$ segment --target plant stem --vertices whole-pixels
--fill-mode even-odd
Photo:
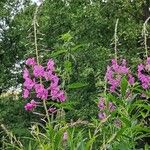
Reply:
[[[39,56],[37,42],[37,30],[36,26],[37,22],[37,16],[38,8],[40,7],[37,6],[35,11],[33,20],[34,30],[34,40],[35,48],[36,56],[37,64],[39,65],[40,64],[39,60]],[[43,104],[46,114],[46,116],[48,120],[49,125],[50,125],[50,121],[48,112],[45,100],[43,100]],[[42,80],[40,76],[40,82],[42,85]]]
[[[116,20],[115,29],[114,37],[115,41],[115,48],[114,46],[115,52],[115,59],[117,62],[117,41],[118,43],[117,31],[118,23],[119,19]]]
[[[144,43],[146,55],[147,59],[148,57],[148,52],[147,39],[147,35],[148,33],[146,28],[147,24],[150,19],[150,17],[148,17],[144,23],[143,26],[143,33],[144,39]]]
[[[43,104],[46,114],[46,116],[48,120],[48,124],[50,125],[50,120],[49,115],[46,104],[45,100],[43,100]]]
[[[39,57],[38,53],[37,40],[37,32],[36,25],[37,21],[36,17],[37,17],[38,8],[37,6],[34,14],[33,24],[34,26],[34,41],[35,45],[36,57],[37,63],[39,66]]]

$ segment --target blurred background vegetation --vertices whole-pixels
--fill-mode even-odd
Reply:
[[[103,80],[107,64],[114,55],[114,32],[116,19],[119,19],[118,30],[118,50],[119,56],[127,59],[130,65],[136,66],[144,58],[144,50],[142,32],[143,24],[150,14],[150,0],[108,0],[105,2],[102,0],[45,0],[39,7],[37,15],[37,24],[38,48],[40,52],[41,59],[41,63],[48,58],[53,58],[55,61],[63,81],[63,84],[68,95],[68,101],[74,104],[73,111],[68,109],[66,114],[68,119],[72,118],[75,119],[80,118],[89,120],[93,116],[97,117],[97,111],[95,108],[96,105],[94,101],[99,93],[102,91]],[[20,88],[23,81],[22,76],[22,70],[26,57],[35,56],[34,49],[33,17],[35,11],[36,5],[27,0],[22,1],[18,0],[1,0],[0,3],[0,80],[0,94],[2,95],[8,91],[11,87],[12,91]],[[0,124],[4,124],[15,133],[20,134],[28,133],[24,130],[30,126],[30,122],[34,121],[35,117],[24,111],[24,101],[21,97],[20,91],[16,100],[14,96],[10,94],[0,97]],[[150,36],[147,40],[148,47],[150,47]],[[146,30],[150,30],[150,24],[149,23]]]

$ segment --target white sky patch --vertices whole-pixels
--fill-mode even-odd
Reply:
[[[32,2],[37,4],[39,6],[42,4],[43,0],[32,0]]]

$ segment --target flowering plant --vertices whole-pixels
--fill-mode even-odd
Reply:
[[[127,60],[123,59],[121,64],[119,65],[115,59],[112,59],[112,65],[107,67],[106,78],[107,81],[110,86],[109,90],[111,91],[109,92],[115,92],[120,86],[122,78],[125,76],[127,77],[128,81],[129,84],[132,85],[134,84],[134,80],[135,80],[132,74],[131,73],[130,69],[126,66],[126,61]]]
[[[59,102],[63,102],[66,100],[66,96],[64,90],[61,90],[59,83],[59,79],[60,80],[58,76],[55,72],[55,64],[53,60],[51,59],[48,60],[46,67],[43,66],[38,64],[37,63],[34,58],[28,58],[26,61],[26,66],[27,66],[23,71],[23,77],[25,81],[24,80],[23,87],[23,98],[28,99],[32,99],[30,102],[25,105],[25,109],[28,111],[32,111],[33,110],[40,104],[41,100],[45,101],[46,100],[50,100]],[[52,112],[52,108],[50,107],[49,112]],[[54,107],[53,109],[55,109]]]
[[[143,89],[150,89],[150,57],[148,57],[145,64],[139,64],[138,67],[138,78],[142,85]]]

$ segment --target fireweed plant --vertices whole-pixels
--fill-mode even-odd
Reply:
[[[52,105],[55,103],[61,103],[65,101],[66,99],[66,95],[64,91],[60,87],[60,83],[59,85],[60,79],[56,73],[55,64],[53,60],[54,59],[48,59],[46,65],[41,64],[39,59],[39,55],[37,39],[37,16],[38,10],[40,6],[38,6],[35,11],[33,21],[34,35],[34,39],[35,51],[36,57],[30,58],[28,58],[25,62],[26,67],[24,68],[23,73],[23,77],[24,81],[23,86],[23,98],[27,100],[28,102],[24,107],[26,111],[33,111],[38,107],[44,107],[44,108],[49,125],[50,125],[50,120],[49,116],[50,112],[52,114],[56,112],[57,110],[58,109]],[[49,102],[55,102],[50,104],[49,103]]]
[[[25,81],[24,80],[23,87],[23,98],[32,100],[25,105],[25,110],[30,111],[32,111],[41,104],[41,101],[46,101],[50,100],[59,102],[63,102],[67,99],[66,98],[64,90],[61,90],[59,84],[59,78],[55,72],[55,65],[53,60],[51,59],[48,60],[47,65],[46,67],[37,64],[34,58],[28,58],[26,61],[26,66],[27,66],[23,71],[23,77]],[[47,111],[52,112],[56,111],[56,108],[54,108],[50,107]],[[32,98],[33,96],[34,98],[34,99]]]
[[[139,64],[138,67],[138,78],[141,84],[143,89],[148,90],[150,89],[150,57],[148,57],[145,64]]]
[[[56,108],[51,106],[47,109],[46,102],[51,101],[62,103],[66,100],[66,96],[64,91],[60,87],[59,82],[59,78],[55,71],[55,64],[53,60],[49,59],[46,66],[39,63],[37,46],[36,33],[36,28],[35,28],[35,42],[36,58],[29,58],[25,61],[26,66],[23,71],[23,76],[24,80],[23,87],[23,98],[29,101],[25,106],[25,110],[29,111],[33,111],[43,103],[48,121],[48,126],[42,126],[45,132],[41,131],[38,123],[31,127],[31,135],[33,135],[33,139],[29,142],[28,146],[24,146],[16,141],[16,138],[14,138],[14,145],[10,145],[14,148],[19,150],[30,149],[53,150],[78,150],[76,149],[85,150],[120,150],[122,149],[129,150],[133,149],[134,150],[139,146],[138,142],[149,135],[149,128],[145,124],[145,119],[149,114],[149,108],[146,98],[143,102],[140,98],[139,94],[136,89],[140,87],[133,76],[131,69],[127,65],[124,59],[120,62],[117,57],[117,27],[118,21],[117,19],[115,30],[115,59],[112,59],[111,64],[107,68],[105,79],[105,89],[100,98],[97,104],[98,110],[98,116],[93,118],[92,123],[82,121],[78,121],[69,123],[63,122],[64,123],[55,121],[55,123],[49,121],[49,113],[60,112]],[[150,64],[150,59],[148,56],[145,64],[140,64],[138,67],[138,78],[143,88],[149,90],[150,88],[149,74]],[[80,124],[82,125],[79,129],[76,125]],[[36,24],[34,21],[34,27],[36,27]],[[88,128],[88,132],[84,131]],[[146,147],[145,150],[149,150]],[[143,145],[140,147],[144,147]]]
[[[148,57],[145,65],[141,64],[138,65],[138,69],[137,76],[140,82],[136,81],[132,74],[131,70],[127,67],[125,59],[124,61],[123,59],[121,64],[118,64],[118,60],[112,59],[112,64],[107,67],[105,78],[105,91],[101,95],[97,104],[98,108],[98,112],[99,124],[97,127],[98,128],[101,135],[105,139],[106,143],[101,145],[101,149],[120,149],[124,144],[125,149],[135,149],[139,146],[140,147],[138,143],[140,138],[138,137],[148,137],[148,125],[146,121],[149,113],[150,108],[147,99],[148,95],[146,95],[145,99],[140,99],[143,92],[142,88],[149,90],[150,82],[149,70],[150,62],[149,63],[150,58]],[[121,136],[120,134],[121,131]]]
[[[148,32],[146,28],[147,26],[147,24],[150,19],[150,17],[148,17],[145,22],[143,26],[143,29],[142,34],[144,38],[144,43],[145,49],[146,59],[147,57],[145,64],[142,64],[142,63],[138,65],[138,78],[141,84],[142,84],[142,88],[146,90],[149,90],[150,88],[150,57],[148,55],[148,51],[147,40]]]
[[[119,65],[115,59],[112,59],[112,65],[107,67],[106,78],[107,81],[110,86],[109,90],[111,91],[109,92],[115,92],[120,86],[121,81],[124,76],[126,76],[128,80],[128,83],[131,85],[135,84],[134,83],[134,78],[132,74],[131,73],[130,69],[127,67],[126,66],[126,61],[127,60],[123,59],[121,64]]]
[[[115,30],[115,58],[111,60],[111,64],[107,68],[105,79],[105,83],[104,92],[99,95],[101,95],[97,104],[98,108],[98,117],[100,121],[97,127],[99,129],[97,133],[102,132],[100,133],[104,140],[101,146],[100,145],[101,149],[135,149],[141,146],[137,143],[143,139],[139,137],[149,137],[148,132],[148,126],[146,120],[148,116],[150,109],[147,99],[150,87],[150,57],[147,56],[147,60],[146,60],[145,64],[139,64],[137,74],[133,75],[130,68],[128,67],[125,59],[119,61],[117,57],[117,34],[116,36],[117,28],[118,21],[117,19]],[[147,91],[145,98],[141,100],[141,96],[143,92],[142,88]]]

